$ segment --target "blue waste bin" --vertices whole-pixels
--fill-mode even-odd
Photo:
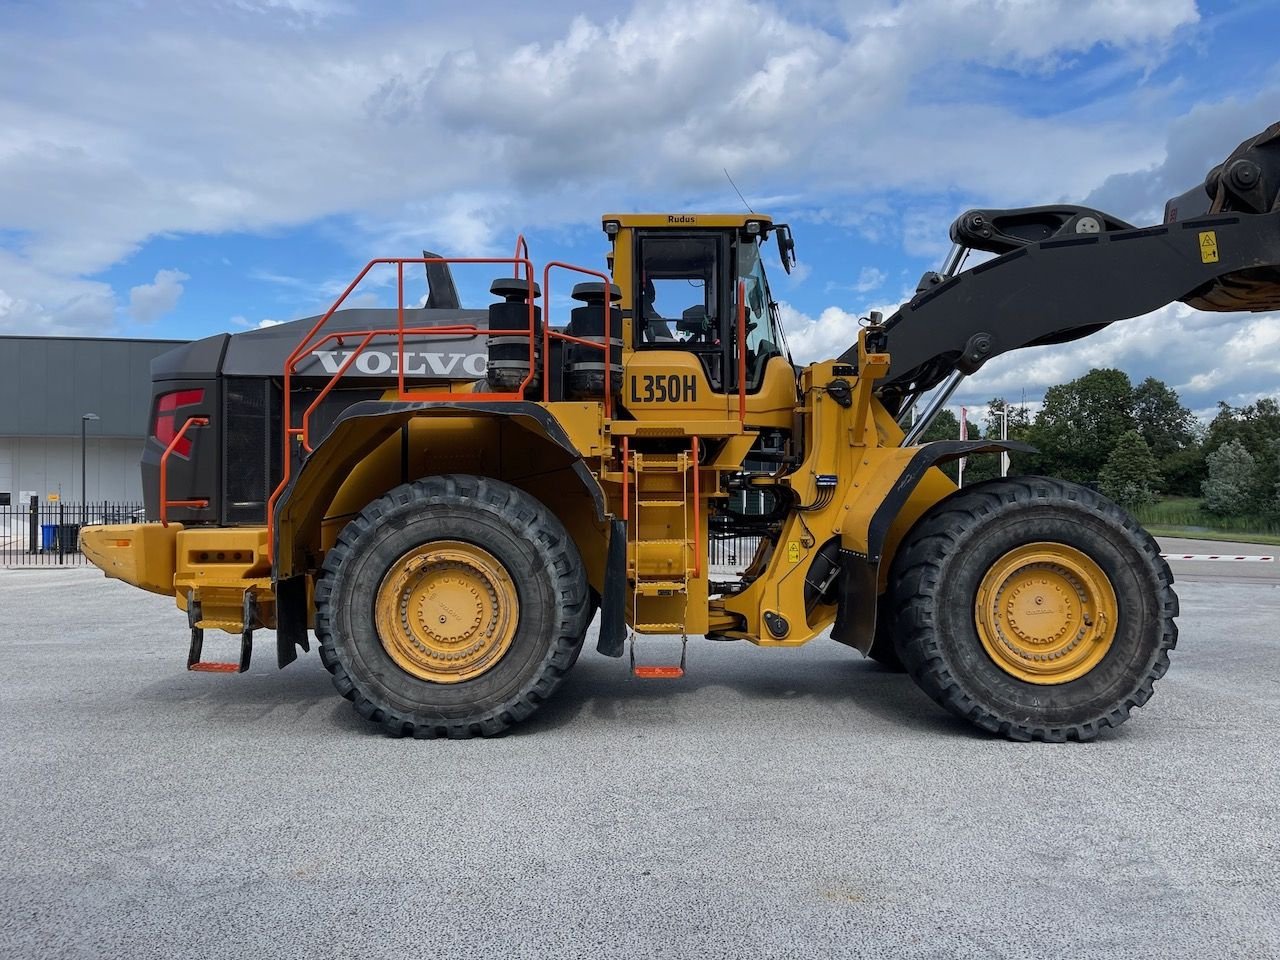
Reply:
[[[41,547],[42,551],[50,551],[54,549],[57,542],[58,524],[41,524]]]

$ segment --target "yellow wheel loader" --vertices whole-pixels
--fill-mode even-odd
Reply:
[[[1124,721],[1167,669],[1179,603],[1155,543],[1125,511],[1091,490],[1047,477],[1011,477],[957,490],[937,466],[953,458],[1020,449],[994,440],[918,442],[960,381],[993,357],[1025,346],[1066,342],[1179,299],[1203,310],[1280,310],[1280,124],[1241,145],[1201,186],[1168,203],[1164,224],[1136,227],[1098,210],[1069,205],[967,212],[952,225],[953,254],[890,319],[871,316],[844,355],[797,369],[790,356],[763,266],[774,245],[786,271],[795,263],[791,228],[758,214],[606,215],[607,271],[550,262],[538,273],[521,239],[512,257],[471,260],[433,255],[372,261],[322,318],[188,344],[155,361],[152,432],[142,464],[150,523],[84,529],[83,551],[109,575],[175,599],[190,626],[189,669],[245,671],[257,629],[273,629],[281,668],[310,648],[311,632],[339,692],[391,735],[466,737],[499,733],[532,714],[571,670],[598,611],[598,653],[629,660],[639,678],[682,677],[688,636],[791,648],[823,635],[906,670],[937,703],[985,729],[1014,739],[1083,740]],[[399,302],[394,309],[342,309],[349,295],[373,268],[393,271]],[[477,310],[461,306],[452,268],[488,270],[493,302]],[[710,563],[718,539],[758,537],[756,552],[741,570]],[[203,659],[208,629],[240,635],[239,657],[227,663]],[[429,290],[422,307],[405,306],[405,280],[424,271]]]

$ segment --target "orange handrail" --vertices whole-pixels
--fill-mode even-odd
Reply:
[[[543,341],[543,357],[544,367],[548,365],[550,340],[554,338],[601,349],[605,353],[603,393],[604,419],[611,419],[612,405],[611,320],[612,299],[611,294],[612,279],[608,274],[559,261],[552,261],[544,266],[542,294],[544,306]],[[599,278],[604,282],[604,302],[603,345],[555,331],[551,331],[549,321],[551,304],[550,285],[550,273],[553,268],[559,268]],[[543,376],[543,402],[549,402],[549,377]]]
[[[528,327],[524,330],[504,330],[502,334],[512,336],[523,335],[529,338],[529,370],[519,386],[509,394],[474,393],[469,396],[474,400],[490,400],[506,402],[523,399],[524,392],[531,383],[536,373],[535,314],[536,301],[531,263],[527,258],[387,258],[383,262],[398,264],[398,395],[401,400],[427,401],[446,398],[447,392],[438,391],[412,392],[406,389],[403,358],[405,333],[403,313],[403,265],[407,263],[468,263],[472,264],[493,263],[512,263],[516,269],[523,265],[526,272],[528,314]],[[443,333],[449,327],[429,328]],[[487,329],[475,328],[474,333],[488,332]]]
[[[208,507],[209,499],[176,500],[172,501],[167,499],[167,467],[169,458],[191,427],[207,426],[210,421],[208,417],[194,416],[188,418],[170,441],[161,457],[159,468],[159,520],[163,527],[168,527],[167,507]]]
[[[360,355],[376,337],[396,336],[398,357],[396,377],[398,399],[413,401],[455,400],[458,395],[448,391],[415,391],[406,386],[405,336],[477,336],[500,332],[470,322],[430,327],[405,327],[404,288],[404,266],[410,264],[512,264],[515,278],[519,278],[522,268],[527,285],[529,323],[525,330],[501,330],[502,335],[527,337],[529,342],[529,368],[522,382],[511,392],[466,394],[469,401],[514,402],[524,400],[525,393],[540,371],[544,379],[543,400],[549,400],[549,346],[552,338],[601,350],[605,355],[604,417],[612,417],[611,320],[610,275],[558,261],[547,264],[543,274],[544,289],[543,360],[539,371],[535,325],[536,302],[533,266],[528,256],[528,244],[522,234],[517,237],[515,256],[510,258],[488,257],[466,258],[440,257],[371,259],[311,328],[286,360],[282,385],[283,454],[281,476],[267,503],[267,537],[269,549],[274,549],[275,509],[292,478],[294,439],[300,441],[305,452],[311,452],[310,427],[313,414]],[[596,277],[605,283],[603,344],[550,329],[550,271],[556,267]],[[379,265],[396,266],[397,304],[396,329],[347,331],[319,336],[327,323],[373,268]],[[293,426],[292,379],[305,355],[336,339],[341,346],[347,337],[360,339],[358,343],[303,412],[299,426]]]
[[[517,268],[524,267],[528,283],[529,324],[526,330],[502,331],[511,335],[526,335],[529,339],[529,372],[513,394],[471,394],[468,398],[509,402],[521,399],[535,374],[536,346],[534,336],[535,298],[533,294],[532,263],[526,258],[464,258],[423,257],[419,258],[378,258],[370,260],[312,327],[286,360],[282,385],[283,454],[281,479],[268,500],[267,519],[268,548],[274,549],[274,513],[276,504],[292,478],[292,439],[301,438],[305,450],[309,449],[307,429],[315,401],[304,412],[304,426],[292,427],[292,377],[302,357],[335,335],[315,341],[317,335],[374,266],[384,264],[397,266],[397,330],[399,359],[397,381],[399,398],[403,400],[446,399],[450,393],[412,393],[405,388],[403,355],[405,334],[420,335],[479,334],[485,330],[473,325],[454,325],[432,328],[404,328],[403,268],[405,264],[458,263],[488,264],[511,263]],[[376,333],[345,332],[343,336],[363,336],[361,346],[347,359],[322,392],[325,396]]]
[[[624,435],[622,439],[622,520],[625,522],[629,520],[628,492],[629,488],[629,463],[630,455],[628,435]]]
[[[739,281],[738,288],[737,318],[738,336],[738,372],[739,416],[741,422],[745,423],[746,413],[746,322],[745,285],[744,281]]]
[[[695,578],[700,577],[700,565],[701,555],[699,546],[700,534],[699,437],[692,436],[691,450],[693,478],[693,541],[694,569],[693,574]]]
[[[528,245],[522,233],[517,236],[513,260],[529,262],[529,250]],[[513,263],[513,277],[519,278],[519,263]],[[526,280],[530,275],[530,271],[526,269]]]

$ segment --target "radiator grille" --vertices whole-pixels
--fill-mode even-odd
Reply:
[[[224,453],[222,460],[223,484],[223,522],[232,525],[265,523],[267,502],[280,474],[281,441],[279,432],[280,412],[280,390],[275,382],[266,378],[224,378],[222,430]]]

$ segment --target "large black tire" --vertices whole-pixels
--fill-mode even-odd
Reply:
[[[1154,683],[1165,674],[1177,636],[1178,599],[1172,588],[1173,578],[1152,537],[1119,506],[1084,487],[1050,478],[1024,477],[989,481],[955,493],[932,508],[915,526],[895,557],[891,586],[896,608],[896,650],[920,688],[946,709],[988,731],[1017,740],[1090,740],[1106,727],[1116,727],[1152,696]],[[979,584],[998,561],[1021,546],[1044,542],[1067,545],[1085,555],[1103,572],[1113,590],[1118,614],[1109,648],[1083,676],[1054,684],[1027,682],[999,666],[980,640],[976,609]]]
[[[322,576],[316,586],[316,630],[321,657],[341,694],[352,702],[358,713],[397,736],[465,738],[498,734],[529,716],[551,696],[577,658],[589,620],[589,591],[580,554],[559,520],[529,494],[500,481],[465,475],[435,476],[397,487],[371,504],[349,523],[324,559]],[[436,683],[413,675],[395,663],[379,637],[374,610],[380,583],[397,561],[415,548],[434,541],[461,541],[479,546],[500,562],[515,585],[520,611],[510,648],[485,672],[459,683]]]

